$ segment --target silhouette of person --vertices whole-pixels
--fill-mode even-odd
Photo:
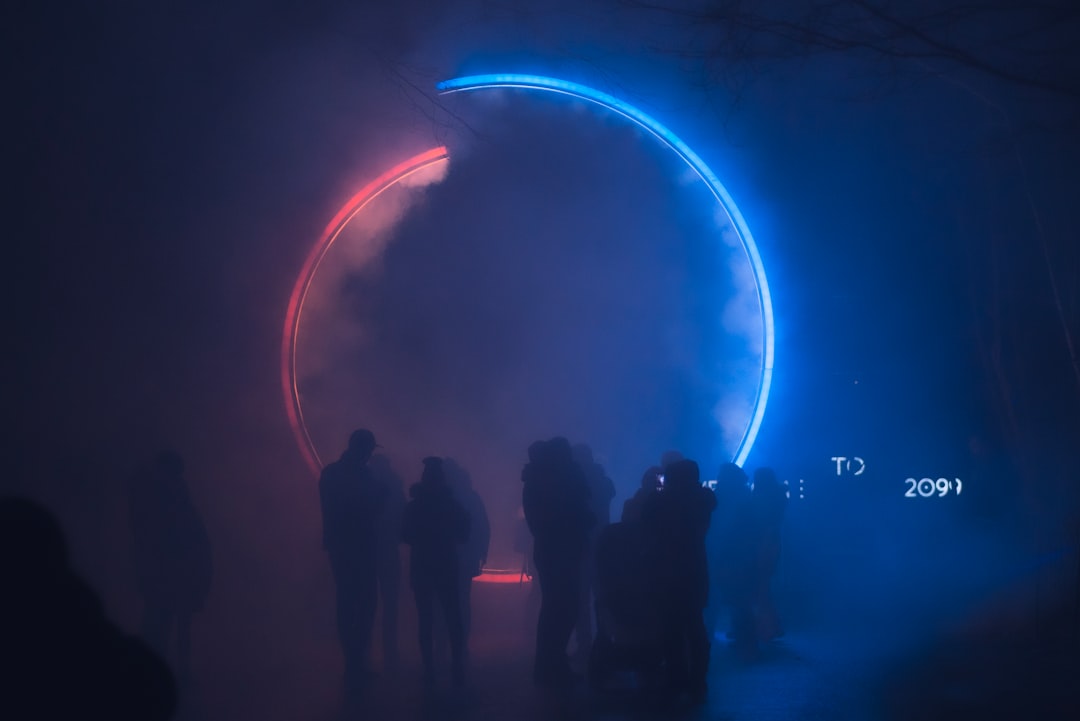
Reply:
[[[387,490],[375,480],[369,461],[377,445],[373,433],[366,429],[358,429],[351,434],[347,448],[339,459],[324,468],[319,481],[319,488],[323,522],[323,545],[328,554],[336,589],[337,630],[344,657],[346,689],[354,692],[363,681],[374,675],[368,664],[377,602],[377,587],[380,525],[386,503]]]
[[[751,510],[755,536],[756,554],[754,574],[755,587],[753,597],[758,639],[765,641],[772,640],[784,634],[772,597],[771,583],[778,567],[781,550],[782,524],[787,503],[787,493],[773,469],[764,467],[755,470],[751,495]]]
[[[639,488],[631,498],[627,499],[624,503],[621,519],[623,523],[632,523],[640,520],[649,498],[658,491],[663,470],[660,466],[652,466],[645,471],[641,479]]]
[[[661,462],[659,466],[652,466],[645,471],[641,479],[639,488],[631,498],[624,502],[622,522],[630,522],[640,520],[643,509],[650,496],[661,488],[664,468],[678,461],[683,459],[683,454],[676,450],[667,450],[661,456]]]
[[[755,549],[750,489],[746,472],[735,463],[724,463],[718,471],[715,494],[718,508],[715,529],[711,541],[719,605],[728,610],[730,625],[726,636],[749,652],[756,643],[756,631],[753,612]]]
[[[593,643],[593,587],[595,575],[594,555],[593,550],[599,535],[610,523],[610,504],[616,493],[614,483],[607,474],[603,466],[596,461],[591,448],[587,444],[579,443],[572,447],[574,460],[578,465],[584,475],[589,492],[590,508],[595,521],[589,537],[588,549],[583,557],[581,596],[575,630],[577,645],[577,659],[579,664],[586,663]]]
[[[176,704],[176,689],[168,666],[143,642],[125,634],[107,619],[98,596],[71,569],[66,540],[55,518],[41,506],[24,498],[0,497],[0,576],[4,588],[0,610],[0,666],[3,670],[3,692],[0,696],[0,718],[30,721],[51,721],[55,719],[114,719],[118,721],[162,721],[172,717]]]
[[[542,595],[537,631],[534,679],[538,684],[560,686],[572,683],[576,677],[570,668],[566,646],[576,624],[581,594],[582,565],[594,519],[590,506],[588,487],[583,473],[574,460],[569,442],[560,436],[544,443],[534,443],[529,450],[529,461],[523,469],[523,506],[527,522],[534,539],[534,560]]]
[[[393,469],[389,459],[384,454],[374,454],[368,463],[377,484],[385,490],[385,502],[379,518],[377,577],[381,615],[381,637],[384,669],[391,670],[398,668],[399,648],[398,640],[401,573],[401,557],[400,550],[402,517],[406,501],[403,480]]]
[[[614,482],[607,474],[603,466],[595,460],[591,447],[583,443],[573,445],[573,458],[583,473],[590,493],[590,506],[595,518],[595,524],[593,528],[593,536],[598,535],[601,530],[611,522],[610,513],[610,504],[616,494]]]
[[[526,596],[523,632],[523,639],[534,639],[539,616],[540,600],[540,585],[536,575],[533,558],[534,554],[534,541],[525,516],[523,507],[519,506],[515,519],[514,532],[514,551],[522,555],[522,564],[519,579],[522,582],[528,581],[530,585]]]
[[[679,450],[666,450],[661,456],[660,463],[660,468],[663,469],[681,460],[684,460],[684,456]]]
[[[424,683],[430,687],[435,683],[435,663],[433,645],[433,619],[435,602],[439,602],[446,624],[451,647],[453,680],[455,685],[463,685],[465,678],[465,645],[460,603],[458,547],[467,541],[470,534],[468,513],[455,499],[447,481],[442,459],[437,457],[424,458],[424,468],[420,482],[410,488],[410,499],[405,509],[402,527],[402,540],[411,546],[410,575],[418,613],[419,642],[424,669]]]
[[[483,500],[473,487],[471,475],[453,459],[446,458],[444,462],[444,469],[455,498],[465,510],[469,518],[469,536],[467,542],[459,546],[459,585],[463,632],[467,643],[471,630],[471,592],[473,579],[480,575],[487,560],[490,544],[491,531],[489,518]]]
[[[184,475],[184,461],[175,451],[160,451],[147,468],[135,475],[129,487],[129,515],[136,583],[143,602],[142,636],[164,658],[174,660],[178,680],[183,684],[190,679],[191,624],[194,616],[202,609],[210,589],[213,573],[211,544],[201,517],[192,501]]]
[[[651,542],[658,550],[654,580],[660,591],[664,631],[665,663],[670,693],[687,692],[696,703],[704,702],[706,692],[710,644],[704,619],[709,587],[706,537],[716,502],[713,492],[701,485],[697,462],[685,459],[674,462],[664,469],[665,480],[663,489],[649,497],[641,521]]]

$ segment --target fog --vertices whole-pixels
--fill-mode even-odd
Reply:
[[[454,457],[470,469],[499,526],[516,518],[524,451],[531,441],[559,434],[590,444],[618,481],[621,500],[635,491],[641,472],[669,448],[699,449],[703,464],[711,468],[733,455],[747,428],[759,380],[762,323],[749,262],[727,224],[717,227],[722,211],[701,181],[689,182],[681,162],[651,138],[588,107],[568,107],[560,98],[508,96],[502,106],[488,107],[459,163],[453,149],[447,177],[418,191],[415,186],[374,201],[373,221],[348,230],[323,262],[331,271],[313,278],[313,306],[300,320],[297,372],[305,417],[321,456],[334,458],[353,427],[377,425],[380,442],[406,475],[418,475],[418,459],[429,453]]]
[[[1074,200],[1079,189],[1075,95],[1017,83],[933,58],[913,64],[850,52],[736,63],[682,17],[623,3],[412,2],[391,5],[320,3],[89,9],[28,17],[17,41],[7,254],[9,470],[0,489],[40,499],[60,518],[80,570],[122,628],[137,631],[141,607],[131,574],[125,484],[134,467],[164,446],[178,449],[215,550],[215,585],[196,627],[195,660],[205,718],[313,718],[331,713],[341,670],[315,480],[292,434],[280,387],[281,328],[296,275],[328,220],[364,184],[412,155],[445,143],[451,160],[384,193],[351,222],[315,274],[297,335],[297,383],[313,445],[324,462],[338,458],[353,428],[370,427],[407,485],[418,480],[424,455],[451,456],[469,470],[493,520],[491,565],[510,569],[523,560],[512,544],[527,444],[556,434],[590,444],[617,486],[613,516],[663,450],[682,449],[710,479],[741,441],[756,392],[761,327],[748,263],[706,186],[654,138],[598,106],[520,89],[436,96],[435,82],[475,72],[530,72],[582,82],[639,106],[683,137],[720,177],[755,234],[773,293],[777,367],[765,417],[746,467],[774,466],[791,491],[777,594],[792,639],[879,682],[908,659],[963,639],[1065,635],[1076,594],[1080,388],[1075,357],[1080,281]],[[477,637],[483,663],[526,669],[531,640],[516,631],[525,604],[488,595],[491,635]],[[963,493],[909,498],[905,478],[962,478]],[[1045,59],[1047,78],[1069,80],[1072,59]],[[837,472],[836,456],[863,460],[865,473]],[[971,680],[980,700],[1009,684]],[[411,620],[400,638],[414,663]],[[1074,27],[1069,15],[1047,46]]]

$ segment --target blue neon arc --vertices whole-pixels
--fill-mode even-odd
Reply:
[[[743,465],[758,434],[770,391],[773,367],[774,335],[772,302],[763,264],[757,247],[742,215],[721,182],[700,157],[666,127],[642,111],[610,95],[580,84],[548,77],[520,74],[489,74],[462,77],[441,82],[436,85],[441,94],[491,88],[518,88],[559,93],[594,103],[622,115],[650,133],[672,150],[701,178],[724,209],[735,228],[754,273],[763,325],[763,349],[758,391],[751,419],[733,458],[734,463]]]

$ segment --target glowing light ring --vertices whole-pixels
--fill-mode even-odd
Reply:
[[[757,436],[765,410],[772,381],[774,345],[773,309],[768,283],[758,249],[743,217],[722,183],[700,157],[666,127],[642,111],[606,93],[572,82],[540,76],[517,74],[489,74],[456,78],[439,83],[436,87],[442,94],[492,88],[515,88],[553,92],[570,96],[599,105],[626,118],[651,134],[677,154],[706,184],[732,221],[751,266],[755,278],[763,327],[762,358],[757,396],[750,422],[734,455],[733,462],[743,465]]]
[[[450,158],[447,149],[440,146],[415,156],[390,169],[362,188],[335,215],[309,253],[292,290],[286,315],[281,350],[281,380],[285,403],[292,431],[309,467],[317,477],[323,465],[310,437],[304,420],[296,378],[296,340],[303,308],[312,280],[327,253],[349,222],[365,207],[384,192],[406,178],[421,170]]]

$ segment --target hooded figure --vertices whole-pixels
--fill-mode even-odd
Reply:
[[[466,642],[471,632],[471,588],[473,579],[481,575],[486,564],[490,545],[491,532],[489,519],[483,499],[473,486],[472,479],[468,471],[455,461],[450,458],[443,460],[448,482],[452,489],[455,497],[468,514],[470,531],[468,541],[458,547],[460,603]]]
[[[433,639],[433,623],[434,603],[438,601],[445,619],[451,647],[454,685],[464,684],[464,635],[460,603],[458,548],[469,539],[469,515],[457,500],[447,482],[441,457],[424,458],[424,469],[420,482],[410,488],[410,500],[405,509],[402,524],[402,540],[411,546],[410,577],[418,611],[419,641],[424,667],[425,682],[430,686],[435,682]]]

